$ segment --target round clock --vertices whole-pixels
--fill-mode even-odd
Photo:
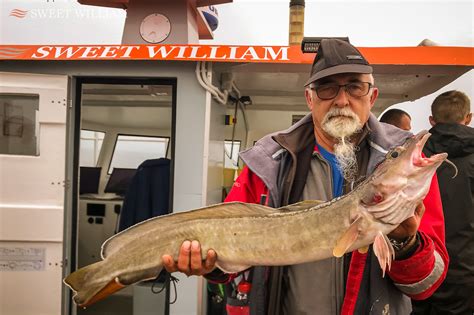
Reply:
[[[171,31],[171,25],[169,19],[164,15],[156,13],[149,15],[142,20],[140,27],[140,35],[146,42],[155,44],[164,41],[169,35]]]

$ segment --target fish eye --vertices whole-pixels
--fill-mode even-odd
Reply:
[[[386,158],[390,158],[394,159],[400,156],[406,149],[402,146],[397,146],[399,147],[394,148],[391,152],[387,153]]]

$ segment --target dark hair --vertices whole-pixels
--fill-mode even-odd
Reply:
[[[380,119],[380,121],[386,123],[391,124],[397,126],[400,122],[401,118],[405,115],[409,117],[411,120],[411,116],[406,112],[402,110],[398,109],[390,109],[384,113]]]
[[[431,106],[432,115],[435,122],[438,123],[458,123],[464,119],[470,112],[470,102],[469,97],[464,93],[456,90],[452,90],[443,93],[436,97]]]

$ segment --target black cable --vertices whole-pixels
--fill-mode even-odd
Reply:
[[[158,282],[153,282],[151,289],[152,293],[156,294],[160,294],[162,292],[167,288],[167,283],[168,285],[170,280],[173,284],[174,290],[174,299],[171,303],[170,301],[169,304],[174,304],[177,300],[177,287],[176,285],[178,281],[179,283],[179,279],[175,277],[168,273],[167,273],[165,282],[162,288],[158,290],[155,289],[155,287]]]

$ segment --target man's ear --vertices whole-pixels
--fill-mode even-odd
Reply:
[[[437,124],[436,123],[434,119],[433,116],[429,116],[429,121],[432,127],[433,127]]]
[[[372,93],[370,97],[370,107],[371,109],[374,105],[379,93],[379,91],[377,87],[373,87]]]
[[[306,89],[305,90],[305,96],[307,105],[310,111],[312,111],[313,107],[312,96],[312,90],[308,88]]]

